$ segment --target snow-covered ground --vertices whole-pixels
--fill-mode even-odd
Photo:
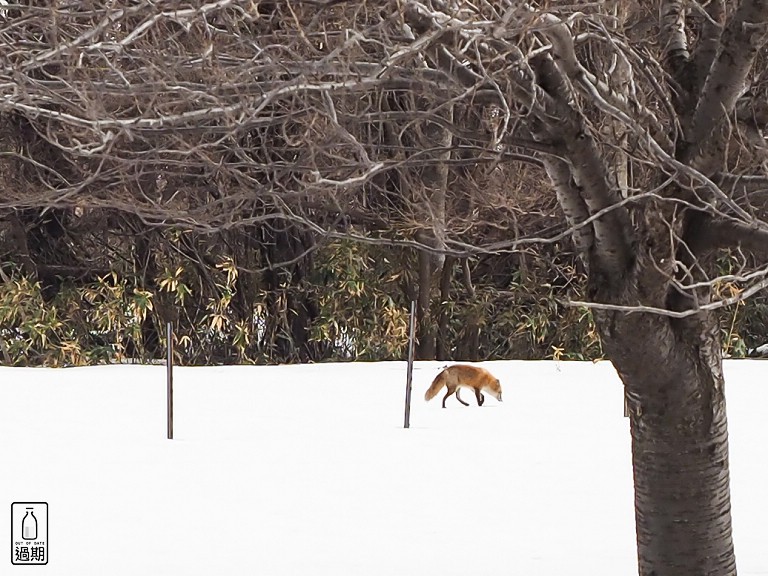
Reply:
[[[452,397],[443,411],[439,398],[425,404],[422,395],[442,364],[416,363],[410,430],[403,429],[405,363],[366,363],[267,367],[179,368],[175,370],[175,440],[166,440],[164,367],[110,366],[60,370],[0,368],[0,511],[0,573],[74,575],[345,575],[400,576],[533,575],[610,576],[636,573],[630,444],[619,381],[610,363],[507,362],[483,363],[503,381],[504,404],[488,397],[484,406],[462,406]],[[734,534],[740,575],[768,574],[768,380],[768,361],[727,361]],[[49,564],[44,567],[11,566],[11,502],[49,502]]]

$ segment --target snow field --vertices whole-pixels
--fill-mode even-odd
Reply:
[[[0,539],[10,557],[10,503],[16,501],[49,502],[50,564],[33,569],[0,560],[1,573],[155,575],[202,574],[430,576],[469,575],[611,575],[636,573],[629,422],[623,417],[621,384],[610,364],[505,361],[482,363],[503,382],[504,403],[490,398],[478,409],[471,394],[464,395],[468,408],[449,398],[446,410],[440,408],[441,395],[425,404],[423,394],[443,363],[416,363],[410,430],[402,429],[406,363],[363,363],[290,366],[177,368],[175,372],[175,440],[166,440],[164,367],[108,366],[60,370],[0,368],[0,455],[7,466],[0,479],[1,510]],[[740,575],[768,574],[768,500],[766,496],[768,428],[768,362],[726,361],[735,542]]]

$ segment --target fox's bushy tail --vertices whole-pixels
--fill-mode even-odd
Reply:
[[[428,389],[425,394],[425,401],[428,401],[435,397],[446,384],[445,380],[446,378],[446,370],[442,370],[436,377],[433,381]]]

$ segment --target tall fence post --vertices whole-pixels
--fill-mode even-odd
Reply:
[[[405,407],[404,428],[410,428],[410,412],[413,368],[415,332],[415,301],[411,301],[411,306],[409,324],[408,358],[407,363],[406,395],[405,396]]]
[[[166,336],[167,340],[167,359],[166,363],[167,371],[167,439],[173,439],[173,331],[172,322],[167,322],[167,332]]]

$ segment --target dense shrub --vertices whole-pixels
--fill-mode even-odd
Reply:
[[[164,326],[170,320],[175,328],[177,361],[186,364],[219,363],[268,363],[298,360],[279,356],[273,342],[277,334],[287,335],[293,313],[287,301],[313,302],[316,308],[307,330],[316,355],[308,360],[402,360],[406,354],[409,305],[409,252],[346,241],[336,241],[316,249],[312,271],[298,285],[286,285],[272,307],[258,273],[241,271],[232,257],[221,257],[203,276],[180,257],[158,257],[158,276],[141,282],[117,270],[80,285],[73,279],[62,278],[54,297],[45,298],[39,282],[7,266],[0,284],[0,353],[5,364],[59,366],[162,359]],[[446,312],[449,358],[460,360],[505,359],[593,359],[602,357],[602,348],[588,309],[567,306],[568,299],[581,300],[582,274],[567,257],[527,255],[525,266],[506,275],[481,275],[480,270],[499,270],[498,256],[475,264],[474,295],[467,294],[460,273],[454,274],[449,300],[433,302],[436,312]],[[724,352],[734,357],[744,357],[750,349],[767,341],[768,304],[763,296],[721,310]],[[716,286],[721,295],[736,296],[739,282],[732,281]]]

